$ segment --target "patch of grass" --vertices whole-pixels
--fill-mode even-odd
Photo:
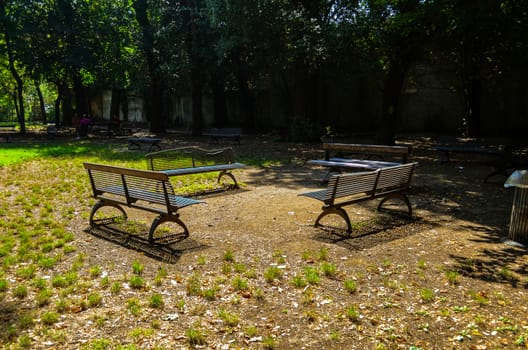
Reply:
[[[213,286],[213,287],[205,289],[202,292],[202,296],[207,300],[212,301],[216,300],[216,296],[219,289],[218,286]]]
[[[137,275],[134,275],[130,277],[129,284],[131,288],[136,289],[140,289],[144,287],[145,282],[144,282],[143,278]]]
[[[333,263],[323,262],[325,263],[321,264],[320,269],[326,277],[334,277],[337,273],[337,269],[336,265],[332,264]]]
[[[41,320],[44,324],[49,325],[51,325],[59,321],[59,316],[56,312],[50,311],[46,311],[48,312],[44,312],[41,316]]]
[[[87,298],[89,308],[90,307],[96,307],[102,304],[103,297],[102,296],[99,292],[92,292],[94,293],[90,293]]]
[[[134,274],[136,275],[140,275],[142,274],[144,269],[144,265],[138,261],[136,260],[135,259],[132,263],[132,269]]]
[[[245,279],[239,276],[237,276],[233,279],[232,283],[233,287],[236,291],[244,291],[249,289],[248,281]]]
[[[348,293],[352,294],[356,292],[357,290],[357,284],[356,280],[352,279],[346,279],[343,283],[344,288]]]
[[[207,344],[206,338],[204,333],[200,330],[196,328],[192,327],[188,329],[187,329],[185,333],[186,336],[188,341],[189,345],[193,346],[202,346]]]
[[[149,306],[153,308],[158,308],[158,309],[163,307],[164,303],[162,295],[158,293],[156,293],[150,296]]]
[[[450,285],[456,285],[459,283],[459,279],[460,275],[458,271],[454,270],[453,270],[446,271],[446,277]]]
[[[226,309],[220,308],[217,313],[219,317],[223,322],[225,324],[230,327],[234,327],[238,325],[240,321],[239,317],[235,314],[228,311]]]
[[[28,289],[26,285],[22,284],[21,284],[19,285],[18,285],[14,288],[13,293],[14,296],[19,299],[24,299],[28,294]]]
[[[304,276],[296,275],[292,278],[292,284],[297,288],[304,288],[307,284],[306,280],[302,277]]]
[[[197,296],[201,295],[202,285],[200,279],[197,275],[193,275],[188,278],[186,285],[186,289],[187,295],[192,296]]]
[[[52,292],[48,289],[42,289],[37,293],[36,298],[37,305],[41,307],[42,306],[44,306],[48,304],[52,296]]]
[[[135,316],[139,316],[140,315],[142,310],[140,301],[136,298],[129,298],[127,301],[127,309],[131,314]]]
[[[95,278],[99,277],[102,273],[102,269],[100,265],[94,265],[89,268],[89,273],[91,278]]]
[[[282,275],[282,273],[281,269],[276,266],[272,266],[268,268],[267,268],[264,273],[264,277],[267,282],[270,283],[274,281],[279,279]]]
[[[308,266],[304,268],[304,276],[306,280],[309,284],[316,285],[320,284],[320,277],[319,272],[316,268]]]
[[[223,255],[223,260],[227,262],[233,262],[235,260],[233,251],[229,250],[227,251],[225,251]]]
[[[262,343],[262,348],[266,350],[272,350],[276,348],[277,344],[277,343],[274,337],[270,336],[267,336],[263,338]]]
[[[432,302],[435,298],[435,293],[433,290],[429,289],[421,289],[420,292],[420,296],[423,302]]]
[[[346,315],[349,320],[356,323],[360,321],[360,313],[357,307],[355,306],[351,306],[347,308],[345,312]]]

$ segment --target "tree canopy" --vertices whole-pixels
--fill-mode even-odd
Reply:
[[[349,77],[367,75],[374,78],[381,91],[379,143],[393,143],[402,88],[412,64],[430,54],[441,57],[457,67],[462,81],[461,90],[466,102],[467,134],[478,135],[483,80],[499,79],[503,71],[521,62],[528,48],[525,34],[528,22],[527,8],[523,0],[486,0],[482,1],[440,0],[185,0],[178,1],[134,0],[115,1],[109,0],[0,0],[0,101],[2,114],[15,109],[22,131],[27,116],[28,90],[46,84],[55,88],[54,122],[69,124],[74,110],[90,114],[92,93],[99,89],[112,90],[111,115],[126,113],[126,91],[134,90],[144,97],[146,116],[152,131],[164,132],[171,107],[167,99],[172,95],[188,95],[192,100],[193,134],[200,134],[204,127],[203,98],[206,94],[213,100],[214,125],[221,126],[228,122],[228,94],[236,96],[238,111],[247,130],[257,129],[255,98],[260,92],[273,90],[281,97],[281,109],[291,130],[301,127],[309,133],[328,123],[325,106],[324,82],[338,75]],[[40,97],[41,115],[50,110],[49,104]]]

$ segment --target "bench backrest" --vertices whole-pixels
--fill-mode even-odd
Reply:
[[[410,154],[410,146],[392,146],[386,145],[364,144],[329,143],[323,143],[323,149],[325,152],[325,159],[328,160],[331,156],[332,152],[340,154],[346,153],[350,154],[368,156],[382,156],[380,157],[388,156],[400,158],[402,163],[406,163]]]
[[[379,169],[374,171],[353,173],[340,174],[330,177],[326,193],[323,199],[327,204],[332,204],[335,199],[359,195],[359,197],[375,197],[392,192],[406,190],[410,185],[412,176],[416,163],[408,163],[401,165]]]
[[[89,175],[94,197],[99,198],[109,195],[116,197],[124,197],[128,205],[141,201],[159,204],[167,206],[167,210],[171,212],[177,210],[178,207],[176,203],[175,193],[167,175],[161,172],[149,171],[92,163],[83,163]]]
[[[182,147],[153,152],[146,155],[147,167],[150,170],[158,171],[179,169],[221,164],[229,164],[234,162],[234,154],[232,148],[227,148],[211,150],[208,150],[197,147]]]

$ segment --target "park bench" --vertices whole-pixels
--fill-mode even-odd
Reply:
[[[142,145],[148,145],[149,147],[149,152],[152,152],[154,148],[161,150],[161,148],[160,143],[162,139],[161,138],[143,137],[135,137],[131,138],[128,138],[128,148],[129,150],[134,149],[138,149],[139,151],[142,147]]]
[[[221,138],[222,139],[232,139],[236,142],[240,144],[241,135],[242,131],[241,128],[213,128],[203,133],[204,136],[208,136],[211,140],[211,141],[215,143],[219,143]]]
[[[331,214],[335,214],[341,217],[345,220],[348,234],[352,232],[352,227],[349,216],[343,208],[348,205],[378,198],[383,198],[378,205],[377,210],[381,212],[383,204],[388,200],[393,199],[399,199],[406,204],[409,216],[412,216],[412,208],[406,192],[410,186],[416,163],[408,163],[390,167],[378,169],[373,171],[338,174],[331,176],[328,182],[326,189],[300,194],[323,202],[322,212],[316,219],[314,226],[320,226],[320,220],[324,217]]]
[[[469,155],[483,156],[488,160],[484,162],[493,168],[484,178],[483,182],[486,183],[493,177],[497,175],[508,177],[511,171],[517,168],[521,168],[526,166],[528,162],[518,155],[514,154],[515,148],[509,145],[501,148],[491,148],[483,146],[473,145],[446,145],[442,146],[438,146],[435,148],[439,156],[440,162],[449,162],[452,160],[451,155],[456,154],[460,154],[465,158]]]
[[[185,175],[209,172],[219,172],[217,180],[219,184],[224,175],[229,177],[233,182],[232,187],[238,188],[238,184],[235,177],[231,171],[237,169],[245,168],[245,165],[236,162],[232,148],[225,148],[212,150],[208,150],[193,146],[188,146],[149,153],[146,155],[147,165],[147,169],[155,171],[162,171],[169,176]]]
[[[110,223],[119,218],[117,217],[96,219],[95,216],[98,210],[104,207],[114,207],[122,213],[121,218],[126,219],[127,215],[123,207],[133,208],[158,214],[151,224],[147,239],[150,244],[154,243],[154,234],[157,227],[161,224],[167,222],[173,222],[179,225],[183,230],[181,235],[183,239],[190,235],[184,223],[180,220],[178,211],[182,208],[194,204],[203,203],[203,201],[184,197],[176,196],[167,174],[160,172],[149,171],[92,163],[83,163],[88,173],[93,192],[93,197],[98,200],[91,210],[89,221],[91,227]]]
[[[16,124],[12,123],[8,123],[10,124],[0,124],[0,137],[2,137],[4,138],[6,143],[10,142],[12,134],[16,131]]]
[[[407,163],[410,152],[409,146],[399,146],[360,144],[332,143],[323,143],[323,149],[325,152],[325,159],[321,160],[309,160],[306,164],[327,167],[329,172],[325,177],[325,182],[334,173],[340,173],[344,171],[359,171],[374,170],[398,165],[403,163]],[[374,160],[371,158],[380,158],[383,160]],[[392,161],[385,161],[388,157]]]

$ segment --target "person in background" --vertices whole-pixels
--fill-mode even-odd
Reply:
[[[91,122],[90,118],[85,114],[83,114],[79,122],[79,136],[82,137],[86,137],[88,133],[88,129]]]

